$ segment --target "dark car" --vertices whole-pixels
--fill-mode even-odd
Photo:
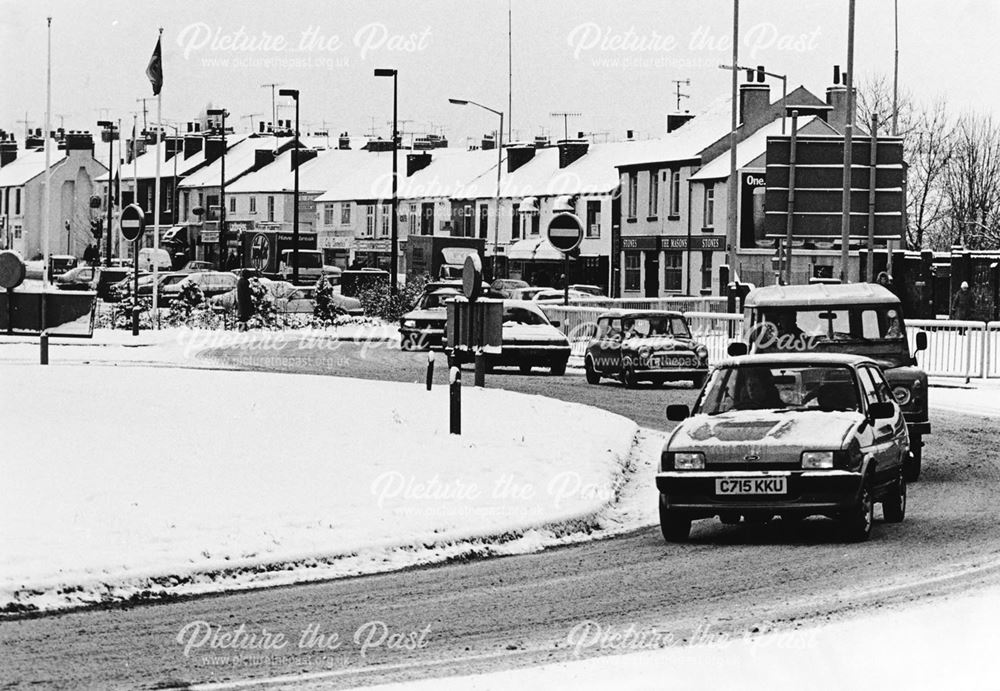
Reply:
[[[64,290],[92,290],[96,291],[98,298],[106,300],[112,296],[111,286],[128,277],[132,273],[128,268],[108,267],[97,267],[86,265],[76,267],[57,277],[55,281],[58,288]]]
[[[487,355],[487,367],[504,366],[517,366],[523,374],[527,374],[536,366],[549,368],[553,375],[564,375],[570,354],[570,345],[568,339],[557,327],[558,323],[551,322],[537,304],[530,301],[516,301],[506,300],[503,307],[502,340],[501,354],[495,355]]]
[[[401,349],[407,350],[437,348],[442,346],[447,322],[447,301],[463,294],[462,281],[434,281],[426,284],[414,308],[402,316],[400,323]],[[499,294],[492,290],[488,284],[482,283],[482,297],[495,297]]]
[[[627,387],[632,388],[640,381],[648,381],[657,386],[667,381],[690,380],[696,388],[701,387],[708,372],[708,352],[706,347],[693,339],[687,322],[682,313],[673,311],[633,310],[608,312],[598,317],[596,337],[589,343],[585,357],[586,380],[591,384],[598,384],[602,377],[617,378]]]
[[[768,521],[776,516],[789,521],[817,514],[841,520],[847,538],[856,541],[868,539],[873,524],[873,504],[881,502],[886,523],[903,521],[906,507],[905,462],[910,452],[905,418],[877,362],[862,356],[811,354],[744,355],[716,366],[690,413],[685,405],[668,405],[667,419],[681,421],[663,447],[657,481],[662,534],[667,541],[680,541],[688,538],[692,520],[717,516],[725,523]]]

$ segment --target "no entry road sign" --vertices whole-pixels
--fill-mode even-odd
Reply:
[[[556,249],[564,254],[570,253],[580,245],[583,237],[583,223],[575,214],[563,212],[555,215],[549,223],[547,233],[549,242]]]
[[[121,230],[122,237],[129,242],[133,242],[139,239],[142,235],[145,229],[145,215],[139,204],[131,204],[122,210],[119,221]]]

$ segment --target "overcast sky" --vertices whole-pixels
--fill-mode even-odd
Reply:
[[[175,0],[0,0],[0,62],[4,72],[0,127],[23,134],[25,113],[34,127],[44,124],[46,15],[52,15],[53,128],[63,115],[67,129],[94,128],[95,121],[107,115],[127,121],[152,90],[144,72],[160,26],[164,29],[163,119],[184,121],[196,116],[208,102],[228,108],[233,118],[271,112],[270,90],[260,84],[278,82],[301,91],[301,119],[315,127],[363,135],[372,128],[386,137],[391,113],[391,80],[372,77],[375,66],[399,69],[399,115],[404,131],[442,128],[454,145],[496,127],[496,116],[474,108],[449,105],[448,97],[468,98],[507,112],[507,0],[353,1],[286,0],[226,2]],[[619,139],[628,128],[650,137],[662,133],[665,113],[676,108],[674,80],[690,80],[681,108],[696,111],[727,95],[729,76],[717,66],[731,60],[732,0],[640,0],[628,2],[511,0],[513,45],[513,125],[515,138],[530,138],[544,130],[562,135],[563,120],[549,116],[557,110],[582,114],[570,120],[569,131],[606,132]],[[905,0],[900,3],[900,81],[918,100],[946,96],[953,110],[995,111],[998,105],[995,44],[1000,33],[1000,3],[989,0]],[[742,0],[740,62],[788,75],[790,88],[801,83],[821,96],[830,82],[833,64],[846,64],[847,0]],[[862,0],[857,3],[856,75],[882,73],[891,77],[893,53],[893,0]]]

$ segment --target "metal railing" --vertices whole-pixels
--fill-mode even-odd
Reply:
[[[928,348],[916,354],[917,363],[928,375],[963,377],[967,380],[989,376],[990,366],[988,362],[989,342],[989,325],[985,322],[949,320],[908,320],[907,327],[909,342],[913,343],[916,332],[923,331],[927,334]],[[992,368],[996,369],[995,363]]]

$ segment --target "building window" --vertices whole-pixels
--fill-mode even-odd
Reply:
[[[22,226],[18,224],[19,225],[14,225],[14,238],[17,239],[21,239],[22,237]]]
[[[256,207],[256,196],[251,195],[249,199],[249,211],[251,214],[255,214],[257,210]]]
[[[641,253],[637,251],[625,252],[624,271],[624,276],[625,282],[624,289],[628,291],[636,291],[640,289],[640,277]]]
[[[267,196],[267,222],[274,222],[275,218],[275,196]]]
[[[586,214],[586,237],[591,238],[600,238],[601,214],[601,201],[596,200],[587,201]]]
[[[704,207],[704,218],[703,227],[714,227],[714,221],[715,193],[714,185],[706,185]]]
[[[702,267],[701,271],[702,275],[702,290],[711,290],[712,284],[712,271],[713,251],[702,251]]]
[[[15,191],[15,210],[14,215],[21,215],[21,188],[17,188]]]
[[[230,213],[235,213],[237,204],[236,205],[237,200],[235,196],[231,196],[229,200],[229,209]]]
[[[374,235],[375,229],[375,206],[372,204],[365,205],[366,215],[366,230],[365,234],[370,237]]]
[[[631,173],[628,175],[627,186],[627,216],[630,218],[635,218],[636,214],[637,198],[637,173]]]
[[[656,217],[658,214],[659,177],[658,171],[650,171],[649,178],[649,189],[648,212],[648,217]]]
[[[340,225],[345,226],[350,225],[351,221],[351,206],[349,202],[343,202],[340,206]]]
[[[535,211],[530,214],[531,232],[532,235],[535,236],[539,235],[540,231],[540,211]]]
[[[334,204],[323,204],[323,226],[332,226],[334,222]]]
[[[392,213],[392,208],[391,204],[381,204],[381,214],[380,235],[384,236],[388,236],[390,232],[390,228]]]
[[[680,210],[681,178],[681,174],[679,170],[674,170],[671,175],[670,204],[670,216],[679,216]]]
[[[411,203],[408,210],[408,232],[416,234],[418,232],[417,225],[417,204]]]
[[[664,253],[664,291],[682,291],[682,273],[683,253],[676,251],[668,251]]]
[[[151,214],[154,208],[154,190],[153,185],[147,185],[147,196],[146,209],[147,213]]]

